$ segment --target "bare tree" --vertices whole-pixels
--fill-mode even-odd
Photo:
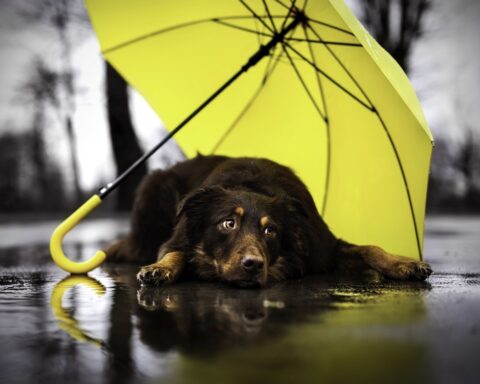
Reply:
[[[47,112],[50,108],[58,112],[59,97],[58,90],[59,79],[60,75],[54,69],[49,67],[41,58],[35,57],[28,73],[28,78],[21,88],[21,94],[24,100],[33,107],[32,124],[33,129],[30,134],[22,136],[25,138],[23,145],[27,147],[29,168],[32,170],[30,184],[30,194],[33,200],[33,204],[32,208],[39,208],[45,210],[60,208],[59,202],[64,199],[55,192],[63,191],[60,174],[57,167],[53,164],[46,151],[45,136],[45,128],[47,124]]]
[[[431,212],[436,211],[440,211],[446,207],[445,201],[454,201],[455,197],[453,193],[456,182],[456,173],[454,168],[452,165],[455,156],[449,143],[442,137],[436,138],[435,149],[432,154],[432,159],[427,192],[427,210]]]
[[[21,183],[19,179],[22,174],[22,155],[21,148],[24,142],[24,137],[21,135],[15,135],[10,133],[0,135],[0,173],[3,177],[0,177],[0,212],[9,212],[17,210],[22,204],[26,205],[27,210],[29,208],[25,201],[25,199],[21,192]]]
[[[477,177],[478,167],[480,164],[480,157],[478,154],[478,150],[480,146],[479,140],[474,134],[472,129],[466,129],[466,136],[463,142],[461,143],[456,160],[454,164],[459,171],[463,178],[465,183],[465,203],[467,207],[478,212],[480,209],[480,189],[477,183]]]
[[[365,26],[382,47],[386,49],[396,60],[407,73],[409,69],[409,63],[408,61],[414,41],[420,37],[423,31],[423,24],[424,16],[431,4],[431,0],[359,0]]]
[[[61,88],[62,102],[59,106],[64,112],[64,120],[69,142],[76,195],[80,196],[79,174],[75,135],[73,123],[73,115],[75,111],[75,98],[77,91],[75,85],[75,75],[72,63],[73,35],[71,31],[75,28],[86,27],[91,30],[88,18],[81,0],[37,0],[33,3],[29,3],[22,13],[31,20],[41,21],[53,27],[57,34],[61,50],[61,75],[59,84]],[[128,101],[128,88],[126,83],[108,63],[105,67],[106,79],[106,93],[110,132],[117,174],[121,173],[143,153],[137,139],[130,115]],[[134,191],[140,180],[147,172],[146,166],[142,166],[132,175],[121,184],[117,197],[117,208],[121,210],[130,209],[133,199]]]
[[[45,62],[39,58],[34,58],[29,75],[28,79],[22,88],[22,92],[27,96],[26,98],[33,107],[32,125],[33,129],[32,133],[31,148],[32,163],[34,170],[34,177],[33,184],[38,192],[42,194],[47,190],[47,162],[46,158],[44,134],[46,109],[49,104],[54,106],[58,106],[58,84],[59,76],[53,69],[49,68]]]
[[[62,114],[62,119],[64,123],[68,139],[70,158],[73,176],[75,197],[78,203],[82,196],[79,180],[79,170],[77,148],[73,118],[76,108],[75,99],[76,93],[74,68],[72,62],[72,41],[71,32],[72,26],[84,23],[87,19],[84,9],[80,1],[73,0],[36,0],[35,2],[21,4],[24,6],[20,8],[20,12],[28,21],[42,22],[51,27],[57,33],[60,49],[60,73],[58,78],[59,96],[57,105]]]
[[[131,120],[128,101],[128,91],[127,84],[124,80],[109,63],[106,63],[106,89],[108,109],[108,116],[113,150],[117,172],[117,176],[125,170],[136,160],[141,156],[143,152],[136,137]],[[117,209],[122,210],[128,210],[132,207],[135,190],[140,181],[147,172],[147,165],[143,163],[124,181],[119,185],[117,203]]]

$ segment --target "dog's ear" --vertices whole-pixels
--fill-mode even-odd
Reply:
[[[291,217],[298,220],[299,219],[304,219],[308,218],[309,214],[308,208],[298,199],[291,197],[284,197],[283,201],[288,213],[293,216],[291,216]]]
[[[283,211],[283,216],[285,221],[284,225],[286,229],[282,237],[283,249],[287,250],[293,257],[303,255],[309,252],[309,233],[311,230],[311,220],[309,210],[302,201],[291,196],[284,195],[277,200]]]
[[[221,202],[226,196],[227,192],[224,188],[217,186],[213,186],[211,187],[206,187],[195,190],[186,196],[180,203],[177,210],[177,220],[179,220],[184,214],[190,222],[195,219],[204,217],[205,215],[211,207],[213,203]]]
[[[284,215],[288,221],[299,221],[307,219],[309,215],[309,210],[301,200],[295,197],[284,194],[278,195],[273,198],[273,203],[282,209]]]

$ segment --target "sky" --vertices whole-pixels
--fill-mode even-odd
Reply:
[[[425,20],[425,33],[415,46],[411,59],[411,81],[418,95],[434,137],[444,137],[455,145],[464,140],[466,129],[472,129],[480,136],[480,109],[478,105],[480,98],[480,52],[478,40],[480,33],[480,0],[434,0]],[[58,65],[59,50],[54,31],[42,23],[25,20],[18,11],[18,5],[27,0],[0,0],[0,116],[0,133],[24,130],[31,126],[32,106],[22,97],[21,86],[27,81],[32,58],[36,55],[54,65]],[[85,189],[96,188],[106,181],[112,181],[115,173],[107,126],[104,91],[104,66],[95,37],[88,27],[82,26],[73,32],[80,38],[74,49],[74,63],[78,93],[74,123],[78,146],[81,185]],[[150,148],[165,134],[160,118],[154,113],[140,95],[132,90],[130,100],[134,123],[144,148]],[[64,163],[65,175],[70,175],[67,161],[68,149],[64,129],[57,116],[52,113],[49,117],[49,127],[46,137],[49,148],[53,148],[51,155]],[[163,165],[159,154],[150,165],[154,167]],[[173,153],[175,158],[180,158],[173,145],[164,153]],[[354,4],[354,0],[348,0],[348,4]]]

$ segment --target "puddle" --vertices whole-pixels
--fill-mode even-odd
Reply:
[[[314,277],[277,284],[263,290],[238,289],[220,284],[187,282],[160,288],[140,288],[135,281],[136,268],[123,265],[106,266],[86,276],[68,276],[51,263],[46,245],[0,248],[0,383],[63,382],[88,383],[146,383],[275,382],[279,383],[326,382],[453,382],[477,382],[480,373],[476,360],[480,346],[480,263],[469,255],[467,260],[469,272],[456,273],[458,258],[442,258],[442,271],[432,276],[427,283],[413,283],[358,281],[343,281]],[[77,259],[85,258],[103,244],[98,242],[68,244],[68,254]]]

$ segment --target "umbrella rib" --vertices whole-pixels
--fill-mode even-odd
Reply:
[[[263,19],[259,17],[259,15],[255,13],[251,7],[243,0],[239,0],[242,5],[251,13],[253,17],[259,21],[272,33],[274,33],[274,32]]]
[[[313,97],[298,69],[291,57],[290,53],[287,51],[283,43],[282,42],[282,47],[285,53],[289,60],[290,64],[294,70],[295,73],[312,103],[313,103],[314,107],[324,122],[325,122],[326,118],[320,109]]]
[[[264,22],[262,19],[270,17],[269,16],[255,14],[251,16],[229,16],[197,20],[163,28],[155,31],[144,34],[102,50],[102,54],[106,55],[115,51],[139,42],[156,36],[164,33],[169,32],[183,28],[209,22],[215,22],[219,23],[224,20],[235,20],[250,19],[254,18],[262,22],[271,33],[275,33]],[[352,34],[349,32],[337,27],[329,25],[313,19],[308,19],[311,21],[326,25],[332,28],[340,30]],[[280,18],[284,19],[284,16],[271,15],[270,18]],[[268,36],[272,35],[265,35]]]
[[[407,195],[408,201],[413,223],[420,260],[422,260],[422,253],[419,234],[418,232],[417,223],[415,215],[411,196],[410,191],[406,177],[405,171],[402,164],[399,154],[391,136],[387,128],[385,123],[379,113],[375,108],[373,112],[374,112],[378,118],[387,136],[393,150],[399,166]]]
[[[323,105],[326,117],[328,120],[328,114],[327,109],[326,100],[322,83],[321,78],[319,72],[314,70],[317,80],[317,82]],[[318,67],[318,66],[313,49],[312,45],[307,40],[307,45],[309,49],[311,59],[314,64]],[[308,40],[308,33],[307,29],[303,25],[303,31],[307,39]]]
[[[297,50],[291,46],[288,42],[284,41],[283,44],[284,44],[306,62],[312,66],[312,67],[340,89],[367,109],[373,112],[373,107],[367,104],[356,96],[354,94],[328,74],[317,66],[317,65],[307,58]]]
[[[353,43],[334,41],[319,40],[309,39],[296,38],[290,37],[292,38],[285,38],[286,41],[295,42],[303,42],[320,44],[327,45],[336,45],[358,47],[362,47],[362,45],[358,43]],[[220,20],[214,19],[212,21],[218,24],[235,29],[255,34],[272,38],[274,35],[267,33],[245,27],[230,23]]]
[[[196,20],[188,22],[178,24],[157,30],[141,35],[108,48],[102,51],[103,54],[107,54],[117,50],[128,46],[133,44],[156,36],[164,33],[174,31],[179,29],[197,25],[199,24],[211,22],[217,22],[225,20],[234,20],[251,19],[255,16],[226,16],[220,17]],[[257,16],[259,18],[267,18],[267,16]],[[274,18],[279,18],[284,16],[271,16]]]
[[[263,33],[264,33],[264,28],[262,31],[262,25],[259,25],[258,20],[254,18],[253,20],[255,25],[255,29],[257,33],[256,38],[257,36],[257,42],[260,47],[262,44],[262,38],[260,34]]]
[[[284,30],[283,29],[285,26],[288,19],[292,13],[292,12],[295,8],[296,0],[292,0],[291,6],[289,8],[287,14],[284,19],[281,26],[280,30]]]
[[[276,2],[288,10],[291,8],[289,7],[281,1],[279,0],[275,0]]]
[[[379,120],[386,134],[392,148],[398,164],[400,170],[407,195],[408,201],[413,223],[419,255],[420,258],[422,258],[422,254],[418,229],[411,196],[404,168],[402,163],[397,149],[389,131],[380,114],[366,93],[354,77],[337,56],[327,45],[326,47],[329,52],[344,70],[361,92],[365,98],[372,106],[371,110],[372,110]],[[307,24],[310,29],[315,34],[317,38],[321,40],[320,36],[311,26]]]
[[[373,109],[373,104],[366,93],[355,78],[354,77],[342,62],[331,48],[327,45],[325,45],[326,48],[335,60],[342,68],[353,82],[364,97],[372,107]],[[323,40],[319,33],[313,29],[310,25],[307,24],[307,26],[321,42]]]
[[[306,8],[308,1],[309,0],[304,0],[304,3],[302,8],[302,12],[304,12]]]
[[[352,36],[356,36],[352,32],[337,26],[308,17],[308,21],[313,22],[320,25],[336,30]]]
[[[273,70],[278,63],[281,62],[280,59],[283,54],[283,52],[279,52],[281,53],[274,59],[276,51],[277,51],[277,46],[275,46],[274,51],[272,54],[270,54],[268,62],[265,71],[264,75],[262,79],[261,84],[264,85],[270,76],[272,74]]]
[[[268,30],[262,25],[259,25],[257,20],[255,18],[254,20],[257,31],[259,31],[258,38],[259,45],[263,45],[264,44],[265,36],[269,36],[269,38],[273,38],[274,34],[275,35],[274,31],[273,33],[269,35],[267,34]]]
[[[282,52],[274,59],[272,54],[267,65],[265,73],[259,86],[251,98],[237,116],[230,126],[224,133],[212,149],[210,153],[214,154],[223,143],[251,107],[264,88],[268,80],[279,62],[283,52]]]
[[[352,32],[337,26],[308,17],[308,20],[326,27],[340,31],[349,35],[355,36]],[[291,8],[279,0],[275,0],[275,1],[286,9],[288,10]],[[305,10],[308,0],[305,0],[304,7],[303,5],[303,10]]]
[[[316,71],[314,71],[317,79],[317,82],[322,101],[325,114],[326,131],[327,141],[327,163],[325,179],[325,190],[323,198],[322,211],[322,217],[325,213],[328,197],[330,177],[331,159],[331,139],[330,124],[326,100],[326,95],[325,95],[320,74]],[[318,67],[314,52],[313,47],[309,42],[307,42],[311,58],[314,64]],[[308,39],[308,31],[303,24],[303,31],[306,38]]]
[[[215,23],[232,28],[240,30],[246,32],[252,33],[258,35],[266,36],[272,38],[273,36],[274,35],[270,34],[256,30],[255,30],[245,27],[240,26],[226,22],[219,20],[213,20]]]
[[[259,45],[260,47],[261,43],[261,39],[259,35],[259,31],[258,22],[256,19],[253,19],[255,26],[255,32],[256,34],[257,42]]]
[[[361,47],[363,46],[359,43],[354,43],[335,41],[320,40],[322,41],[311,39],[293,38],[294,37],[287,39],[284,40],[290,41],[303,42],[319,44],[328,45],[335,45],[346,46],[357,47]]]
[[[277,29],[271,14],[267,3],[266,0],[263,0],[264,7],[271,24],[274,31],[274,33],[278,33]]]

